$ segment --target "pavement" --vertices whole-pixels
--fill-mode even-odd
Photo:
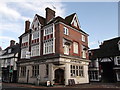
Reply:
[[[1,90],[15,90],[13,88],[20,88],[20,90],[24,90],[25,89],[21,89],[24,88],[29,88],[29,90],[31,89],[32,90],[38,90],[36,89],[41,90],[51,90],[55,89],[59,90],[60,89],[71,90],[75,89],[76,90],[97,90],[95,89],[100,90],[107,90],[105,89],[114,90],[120,90],[120,83],[97,83],[83,84],[70,86],[60,85],[54,85],[53,87],[41,86],[27,84],[13,83],[2,83],[3,87],[3,89]],[[7,88],[11,88],[13,89],[9,89]]]

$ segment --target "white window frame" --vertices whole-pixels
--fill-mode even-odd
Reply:
[[[27,58],[26,55],[28,51],[28,48],[24,48],[22,49],[21,50],[21,58]]]
[[[54,53],[54,39],[48,39],[50,40],[45,40],[43,44],[43,54],[49,54]]]
[[[116,73],[117,77],[117,81],[120,81],[120,72],[118,72]]]
[[[77,24],[78,26],[76,19],[75,21],[75,18],[73,22],[75,27],[77,27]]]
[[[120,39],[118,42],[118,48],[120,52]]]
[[[117,65],[120,65],[120,63],[118,63],[118,60],[120,60],[120,56],[118,56],[116,57],[116,63]],[[119,59],[118,58],[119,58]],[[120,61],[119,61],[120,62]]]
[[[37,39],[38,39],[40,35],[39,36],[39,31],[35,31],[37,32],[33,32],[32,35],[32,40]]]
[[[68,45],[64,45],[64,54],[69,55],[69,50],[70,52],[69,47]]]
[[[99,81],[99,72],[97,71],[89,71],[90,82],[91,81]],[[97,75],[97,79],[96,77]]]
[[[85,35],[80,36],[82,37],[82,41],[85,42]]]
[[[52,34],[53,34],[53,26],[54,25],[50,26],[44,29],[44,36],[46,36]]]
[[[40,72],[39,71],[39,65],[33,65],[32,68],[32,77],[37,77],[38,76]]]
[[[10,49],[12,48],[8,49],[8,53],[11,53],[12,49]]]
[[[86,50],[84,50],[85,46],[82,45],[82,58],[86,58],[87,57],[86,54]]]
[[[67,35],[69,35],[69,31],[67,27],[64,27],[63,31],[64,29],[64,34]]]
[[[79,50],[78,46],[78,43],[77,42],[73,42],[73,52],[77,54],[78,54],[78,48]]]
[[[22,37],[22,43],[29,42],[29,37],[30,36],[26,35]]]
[[[84,66],[82,65],[71,65],[70,67],[71,73],[71,77],[74,77],[79,76],[80,77],[84,77]]]
[[[35,56],[39,56],[40,55],[40,51],[39,48],[40,50],[39,45],[34,45],[36,46],[32,46],[31,49],[31,57]]]

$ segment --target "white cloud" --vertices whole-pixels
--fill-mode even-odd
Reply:
[[[30,1],[26,0],[16,0],[16,3],[15,0],[14,1],[10,1],[6,0],[5,3],[3,0],[0,4],[0,20],[1,18],[0,23],[0,45],[2,41],[3,42],[6,42],[6,44],[2,46],[5,47],[3,48],[7,47],[7,43],[9,46],[8,42],[9,44],[8,40],[15,39],[13,40],[18,40],[19,35],[23,33],[24,29],[24,21],[29,19],[31,22],[33,18],[36,13],[44,17],[45,17],[45,9],[46,7],[50,7],[50,8],[55,10],[56,11],[56,16],[59,16],[57,15],[64,17],[65,15],[65,8],[64,8],[65,6],[60,2],[54,2],[50,0],[42,0],[42,2],[38,0],[33,1],[35,0]],[[12,35],[8,34],[10,33],[14,34]],[[53,6],[57,8],[55,9],[53,7]],[[58,0],[60,1],[62,0]]]
[[[18,24],[14,23],[3,23],[5,24],[0,24],[0,30],[1,34],[4,33],[13,32],[13,34],[18,34],[22,33],[23,29],[22,31],[23,28],[22,25],[21,25],[17,23]]]
[[[0,39],[2,40],[17,40],[15,38],[6,36],[0,36]],[[3,42],[4,42],[5,41],[3,41]]]

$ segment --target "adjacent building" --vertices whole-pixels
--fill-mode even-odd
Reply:
[[[91,50],[89,52],[90,58],[91,62],[89,66],[89,73],[90,81],[95,81],[110,82],[119,82],[120,80],[120,37],[118,37],[108,40],[104,41],[100,46],[100,48]]]
[[[19,71],[18,76],[18,82],[21,83],[30,83],[35,84],[39,82],[40,83],[46,83],[46,81],[50,81],[52,85],[53,84],[61,84],[70,85],[71,83],[78,84],[85,83],[89,83],[88,72],[88,66],[89,62],[88,53],[88,34],[84,32],[81,28],[78,18],[76,13],[74,13],[64,18],[63,18],[59,16],[55,17],[55,11],[49,8],[46,8],[46,16],[45,18],[37,14],[35,15],[33,20],[31,24],[30,21],[25,21],[25,32],[19,37],[20,43],[20,58],[18,62],[18,67]]]
[[[2,81],[5,82],[17,82],[17,64],[19,49],[19,44],[15,44],[15,41],[13,40],[10,41],[10,46],[3,50],[2,50],[0,58],[1,65],[0,63],[2,70]]]

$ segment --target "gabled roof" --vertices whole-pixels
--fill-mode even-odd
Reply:
[[[20,51],[20,47],[19,44],[17,44],[6,48],[4,51],[6,51],[2,56],[10,54],[15,54],[19,52]],[[8,50],[11,49],[11,53],[8,53]]]
[[[96,51],[94,51],[93,57],[100,58],[101,58],[105,57],[103,58],[107,57],[120,56],[120,52],[118,46],[118,42],[120,39],[120,37],[117,37],[109,40],[105,40],[101,46],[100,44],[100,48]]]
[[[45,24],[45,18],[41,16],[40,17],[37,13],[36,16],[37,16],[40,23],[44,26]]]
[[[70,25],[72,21],[74,16],[76,13],[74,13],[70,15],[65,18],[65,21],[68,22],[66,23]]]

